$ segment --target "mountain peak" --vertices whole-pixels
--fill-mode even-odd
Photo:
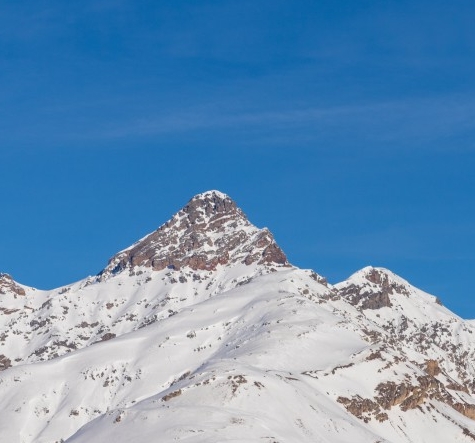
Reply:
[[[17,441],[22,434],[24,443],[62,441],[100,443],[111,440],[117,443],[151,441],[155,435],[166,435],[167,440],[208,441],[388,442],[453,441],[472,443],[475,439],[475,323],[458,318],[434,299],[385,268],[366,267],[336,286],[328,286],[315,272],[291,267],[269,231],[255,227],[229,197],[215,190],[195,196],[163,226],[113,257],[101,275],[50,291],[37,291],[18,284],[7,274],[0,274],[0,336],[0,393],[3,400],[0,419],[3,441]],[[265,413],[271,403],[272,414]],[[26,408],[24,399],[32,399]]]
[[[190,200],[200,199],[215,198],[223,200],[231,198],[226,194],[218,190],[210,190],[202,193],[197,194]]]
[[[386,286],[391,283],[396,283],[400,285],[409,285],[409,283],[391,271],[385,268],[381,267],[367,266],[352,274],[348,280],[355,281],[360,280],[371,283],[377,285],[381,285]]]
[[[219,191],[212,190],[194,196],[187,204],[177,215],[183,212],[183,215],[187,222],[191,224],[215,221],[220,218],[228,216],[238,219],[247,219],[243,212],[239,209],[234,201],[227,195]]]
[[[8,293],[16,295],[21,295],[21,296],[25,295],[25,290],[14,281],[12,277],[8,274],[4,273],[0,273],[0,294],[8,294]]]
[[[186,266],[192,269],[213,270],[219,265],[224,265],[242,263],[246,265],[252,264],[278,266],[289,266],[286,256],[276,243],[268,228],[260,229],[251,224],[243,212],[230,197],[219,191],[213,190],[196,195],[179,211],[173,217],[154,232],[148,235],[130,247],[116,254],[109,262],[108,266],[100,273],[101,277],[117,273],[125,269],[140,266],[150,267],[154,270],[161,270],[168,267],[177,270]]]
[[[362,309],[379,309],[383,307],[392,307],[390,295],[397,294],[407,296],[411,293],[411,285],[406,281],[387,269],[378,267],[367,266],[353,274],[346,281],[339,283],[335,286],[341,295],[350,303]]]

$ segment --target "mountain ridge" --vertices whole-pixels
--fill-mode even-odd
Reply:
[[[437,298],[420,290],[385,268],[366,267],[334,286],[313,271],[292,266],[268,230],[255,227],[227,195],[215,190],[196,195],[164,225],[114,256],[99,274],[50,291],[41,291],[18,284],[7,274],[0,274],[0,436],[13,443],[100,442],[113,438],[118,442],[147,442],[159,436],[161,441],[220,442],[224,441],[307,442],[374,442],[475,441],[475,358],[474,322],[464,321],[440,304]]]
[[[241,261],[249,265],[258,260],[261,264],[265,263],[288,266],[289,264],[285,255],[276,243],[267,227],[260,230],[250,223],[244,213],[229,196],[218,191],[208,191],[195,196],[168,221],[161,225],[158,229],[112,257],[108,265],[99,275],[106,276],[123,270],[128,267],[143,266],[150,267],[154,270],[161,270],[165,268],[180,269],[183,265],[195,270],[200,269],[214,270],[218,264],[223,265],[233,262]]]

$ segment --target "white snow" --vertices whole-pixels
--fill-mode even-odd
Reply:
[[[155,271],[142,266],[100,279],[92,277],[52,291],[40,291],[25,287],[25,296],[7,293],[0,296],[0,354],[9,358],[13,366],[0,373],[0,441],[11,443],[86,443],[175,442],[337,442],[344,443],[473,441],[469,434],[475,434],[475,422],[437,399],[429,399],[419,407],[405,412],[397,405],[385,411],[389,419],[380,422],[367,414],[367,422],[349,413],[338,398],[374,398],[377,385],[387,382],[416,384],[429,358],[438,361],[442,371],[436,378],[443,384],[464,383],[464,373],[474,379],[474,323],[460,319],[425,293],[383,268],[366,268],[334,287],[324,284],[314,272],[286,266],[270,271],[269,266],[234,262],[211,271],[188,269]],[[382,288],[367,279],[368,273],[376,269],[396,288],[390,294],[391,307],[361,310],[336,292],[351,285],[367,294],[378,293]],[[468,403],[475,403],[471,394],[453,391],[453,397]],[[242,227],[251,237],[260,231],[250,225]],[[455,356],[468,363],[462,375]],[[430,342],[417,339],[422,330],[432,337]],[[216,194],[221,198],[228,197],[215,190],[202,195]]]

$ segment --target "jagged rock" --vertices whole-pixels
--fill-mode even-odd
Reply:
[[[457,383],[451,382],[446,385],[446,388],[451,390],[464,392],[468,394],[469,394],[469,389],[468,391],[467,387]]]
[[[11,360],[4,355],[0,355],[0,371],[2,371],[10,367],[11,367]]]
[[[429,375],[417,377],[418,384],[414,385],[403,383],[397,384],[391,381],[379,384],[376,389],[377,394],[374,399],[376,404],[387,410],[394,406],[398,405],[403,412],[414,409],[422,405],[429,399],[434,399],[446,404],[460,413],[471,419],[475,419],[475,404],[465,402],[461,402],[453,397],[444,385],[432,375]],[[362,409],[368,405],[374,400],[367,399],[363,402],[356,398],[346,402],[340,401],[346,406],[348,411],[360,418]],[[440,370],[433,360],[428,360],[429,371],[439,374]]]
[[[362,291],[361,288],[355,285],[348,285],[348,286],[338,291],[341,296],[343,297],[353,305],[359,307],[363,310],[368,309],[379,309],[383,307],[391,307],[392,305],[388,293],[384,290],[377,292],[366,291]]]
[[[385,293],[391,294],[396,293],[407,295],[408,297],[409,293],[404,285],[398,284],[390,279],[389,275],[381,269],[371,268],[366,274],[366,279],[370,282],[382,288]]]
[[[471,404],[463,403],[456,403],[451,405],[456,411],[473,420],[475,420],[475,405]]]
[[[0,343],[8,357],[0,354],[0,370],[7,369],[0,383],[6,407],[2,411],[2,430],[9,433],[7,440],[13,442],[26,423],[33,423],[30,442],[43,438],[52,440],[83,438],[83,432],[112,423],[139,425],[159,419],[154,435],[167,428],[177,440],[187,435],[156,413],[161,398],[159,415],[170,412],[192,430],[199,430],[199,423],[188,419],[198,412],[213,415],[213,431],[244,423],[243,431],[255,428],[248,418],[274,401],[272,417],[265,413],[258,419],[266,424],[262,435],[253,434],[251,440],[284,441],[274,430],[273,423],[287,420],[308,442],[317,440],[326,423],[333,423],[325,441],[419,441],[423,432],[435,434],[435,441],[468,441],[475,433],[475,415],[474,322],[463,320],[438,305],[434,297],[422,292],[388,270],[368,267],[334,287],[313,271],[292,268],[268,230],[252,226],[238,207],[225,195],[214,191],[197,196],[164,226],[114,257],[102,274],[53,291],[37,291],[15,284],[9,275],[0,277],[2,296]],[[38,399],[24,407],[24,398]],[[440,435],[449,426],[449,437]],[[389,420],[383,427],[373,423]],[[335,400],[342,405],[335,413]],[[68,418],[60,411],[71,411]],[[204,442],[205,435],[194,435]]]
[[[426,373],[431,376],[436,376],[441,373],[438,362],[435,360],[427,360],[426,363]]]
[[[336,402],[343,404],[347,410],[347,411],[366,422],[370,420],[373,415],[377,420],[381,422],[387,420],[388,417],[386,413],[381,413],[380,406],[375,401],[365,398],[361,398],[360,396],[356,396],[351,399],[344,397],[338,397]]]
[[[25,290],[14,281],[10,275],[4,273],[0,273],[0,294],[6,294],[10,293],[16,295],[24,296],[25,294]]]
[[[116,337],[116,334],[112,333],[107,333],[102,336],[100,341],[107,341]]]
[[[380,350],[378,350],[376,351],[371,353],[366,359],[368,361],[369,361],[377,359],[382,359],[382,355]]]
[[[350,303],[362,310],[370,309],[374,310],[386,307],[392,307],[390,295],[398,294],[408,296],[409,292],[405,285],[399,283],[392,278],[391,273],[381,268],[367,267],[357,273],[347,281],[335,286],[341,296]]]
[[[376,389],[377,395],[375,399],[380,406],[387,410],[394,406],[399,404],[408,398],[412,391],[410,386],[404,383],[398,384],[389,380],[388,382],[379,384]]]
[[[186,267],[196,270],[214,270],[219,265],[226,265],[231,263],[258,264],[271,264],[277,266],[289,266],[286,256],[276,243],[269,229],[258,229],[249,222],[243,212],[228,196],[217,191],[211,191],[196,196],[171,219],[154,232],[127,249],[117,254],[110,260],[108,266],[99,274],[102,278],[129,268],[140,266],[150,267],[156,271],[168,268],[176,270]]]

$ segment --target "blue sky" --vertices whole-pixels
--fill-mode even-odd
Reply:
[[[109,257],[163,223],[196,193],[217,188],[234,198],[255,225],[269,227],[293,264],[314,269],[335,283],[365,265],[386,266],[422,289],[439,296],[446,305],[463,317],[475,318],[474,258],[475,198],[475,36],[472,23],[475,12],[474,2],[406,1],[159,1],[105,0],[70,2],[52,1],[5,1],[0,4],[0,175],[2,182],[0,229],[0,271],[11,273],[18,282],[41,288],[54,288],[99,272]]]

